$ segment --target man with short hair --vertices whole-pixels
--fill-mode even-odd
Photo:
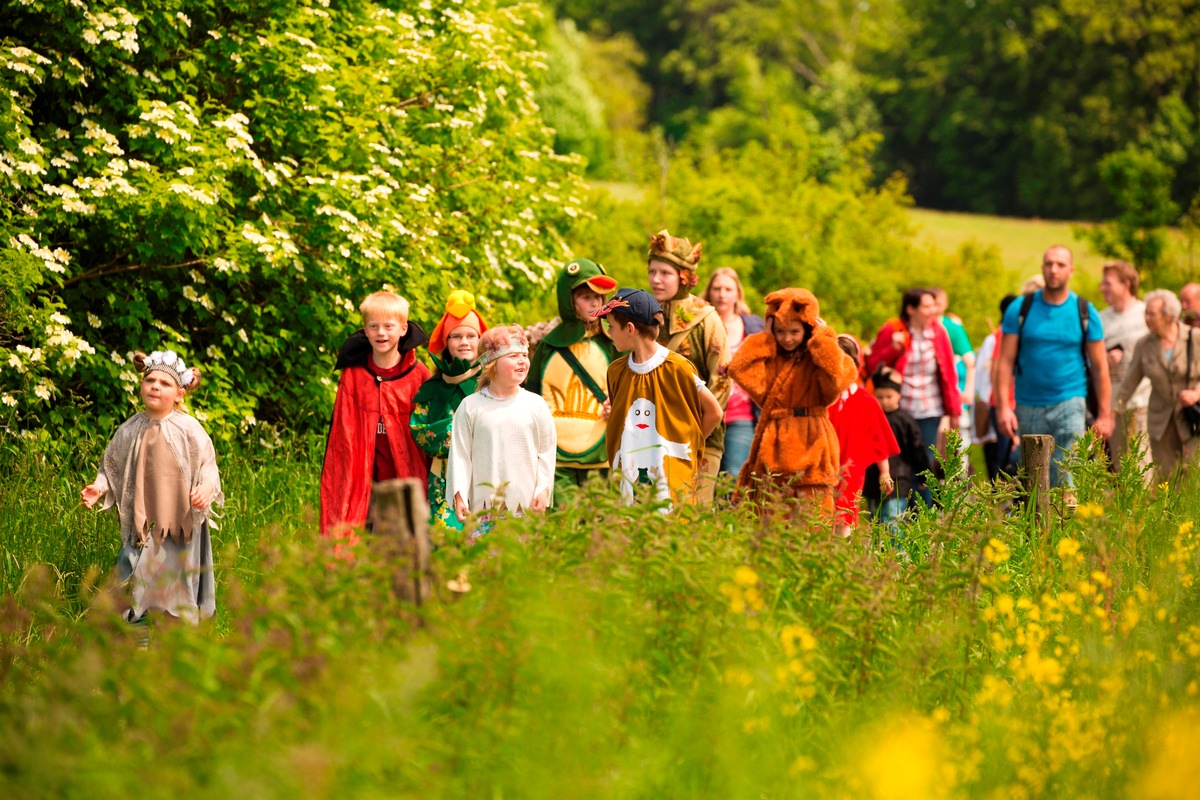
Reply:
[[[1179,298],[1182,309],[1181,320],[1192,327],[1200,327],[1200,283],[1193,282],[1185,285],[1179,292]]]
[[[1033,294],[1029,302],[1014,302],[1008,307],[1002,323],[1003,336],[996,387],[997,427],[1003,435],[1048,434],[1054,437],[1056,448],[1051,465],[1051,486],[1072,486],[1071,476],[1061,468],[1062,457],[1085,431],[1088,363],[1098,403],[1098,414],[1092,429],[1106,440],[1112,433],[1113,425],[1111,384],[1104,350],[1102,321],[1092,304],[1086,303],[1087,327],[1085,334],[1081,318],[1081,303],[1068,286],[1075,267],[1070,249],[1056,244],[1044,253],[1042,271],[1046,287]],[[1010,403],[1015,374],[1016,407]]]
[[[1099,315],[1103,326],[1105,347],[1114,403],[1137,342],[1149,332],[1144,316],[1145,305],[1138,297],[1139,276],[1135,268],[1129,262],[1117,260],[1104,263],[1100,289],[1108,306]],[[1137,436],[1146,434],[1149,397],[1151,389],[1149,379],[1144,378],[1124,409],[1117,409],[1113,435],[1109,442],[1113,465],[1118,464],[1130,441]],[[1142,467],[1147,468],[1151,462],[1148,441],[1143,442]]]

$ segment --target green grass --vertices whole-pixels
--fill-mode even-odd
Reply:
[[[1071,288],[1095,302],[1103,302],[1098,287],[1102,274],[1101,266],[1108,258],[1095,251],[1086,240],[1076,235],[1076,228],[1087,223],[991,216],[913,208],[909,212],[915,227],[914,240],[919,244],[947,253],[955,253],[962,245],[970,243],[997,248],[1003,265],[1017,272],[1021,280],[1039,273],[1043,253],[1052,244],[1065,244],[1074,252],[1076,268]],[[1182,232],[1174,229],[1170,234],[1166,259],[1177,265],[1189,265],[1182,274],[1195,273],[1196,256]],[[1012,286],[1012,291],[1019,292],[1021,286]],[[1180,286],[1167,286],[1175,291]]]
[[[1077,280],[1085,275],[1098,280],[1103,258],[1091,248],[1089,244],[1075,235],[1073,222],[1015,218],[938,211],[913,207],[909,212],[916,228],[915,242],[948,253],[955,253],[964,244],[973,241],[985,246],[995,246],[999,250],[1003,264],[1025,278],[1040,273],[1043,252],[1051,245],[1063,244],[1071,248],[1075,255]]]
[[[74,500],[90,460],[12,448],[0,452],[0,544],[26,571],[5,573],[0,620],[0,796],[28,798],[373,797],[671,798],[746,797],[1189,797],[1200,752],[1200,611],[1194,589],[1200,569],[1200,492],[1195,480],[1151,496],[1130,472],[1113,477],[1091,461],[1076,465],[1082,507],[1073,517],[1053,510],[1044,529],[1011,505],[1011,493],[952,481],[939,491],[945,508],[907,523],[897,550],[887,532],[869,527],[843,541],[822,524],[763,522],[749,508],[683,508],[667,517],[649,507],[625,508],[610,487],[564,497],[553,514],[502,522],[478,543],[448,535],[434,554],[435,596],[419,611],[391,596],[392,565],[369,537],[343,561],[314,533],[310,510],[320,448],[303,446],[292,452],[224,454],[221,464],[231,505],[215,537],[222,620],[216,626],[155,628],[141,651],[91,582],[56,578],[109,569],[116,520],[82,515]],[[464,570],[472,591],[452,596],[444,582]],[[63,560],[49,569],[33,565],[46,556]]]

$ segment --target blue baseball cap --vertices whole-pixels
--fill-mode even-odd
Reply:
[[[598,309],[591,313],[590,317],[597,318],[604,317],[613,312],[617,312],[632,321],[649,326],[655,326],[661,324],[653,315],[662,313],[661,305],[650,293],[640,289],[624,288],[617,291],[615,296]]]

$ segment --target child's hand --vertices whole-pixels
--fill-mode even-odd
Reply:
[[[191,491],[190,496],[191,506],[196,509],[201,509],[208,506],[212,498],[214,491],[212,484],[208,481],[204,481],[199,484]]]
[[[534,512],[544,512],[548,506],[549,500],[549,489],[547,489],[537,495],[531,502],[529,511]]]
[[[457,519],[461,522],[465,522],[469,514],[468,508],[462,499],[460,494],[456,492],[454,500],[455,511]]]
[[[601,420],[607,420],[611,411],[611,398],[607,397],[601,407]]]
[[[85,487],[81,492],[81,501],[85,508],[89,509],[93,508],[96,502],[103,496],[104,492],[93,484]]]

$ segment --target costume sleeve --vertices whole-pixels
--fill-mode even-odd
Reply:
[[[109,478],[118,478],[115,474],[110,476],[110,472],[114,470],[118,462],[116,449],[121,431],[118,432],[106,447],[94,484],[102,491],[102,495],[99,510],[106,510],[116,504],[113,487],[115,482]]]
[[[705,321],[705,359],[707,375],[705,377],[706,383],[724,411],[730,395],[731,387],[728,369],[732,359],[725,328],[719,317],[713,312]]]
[[[543,398],[532,394],[531,399],[534,410],[535,433],[538,451],[536,480],[533,495],[535,497],[545,490],[550,489],[550,505],[553,505],[553,493],[557,451],[557,442],[556,427],[550,411]]]
[[[206,481],[212,484],[214,488],[212,499],[208,507],[225,504],[225,498],[221,486],[219,471],[217,464],[215,448],[210,437],[197,420],[195,425],[191,427],[191,446],[195,448],[196,460],[199,466],[198,473],[193,480],[193,488]]]
[[[807,345],[808,350],[817,369],[817,377],[821,405],[827,406],[836,401],[838,397],[857,377],[858,371],[855,363],[838,345],[836,332],[827,325],[817,325]]]
[[[450,403],[438,396],[439,383],[451,391],[454,390],[438,378],[429,380],[423,383],[414,400],[413,410],[410,417],[410,425],[415,443],[430,457],[446,459],[449,452],[453,414],[450,410]]]
[[[764,405],[774,372],[771,364],[776,355],[776,346],[773,334],[765,331],[747,336],[742,342],[730,363],[728,370],[729,376],[743,388],[755,404],[760,407]]]
[[[545,361],[551,350],[543,339],[536,346],[532,352],[524,388],[536,395],[542,395],[542,375]]]
[[[465,505],[470,511],[472,478],[471,463],[471,442],[473,438],[473,420],[469,414],[469,405],[464,402],[454,414],[452,428],[446,475],[446,494],[448,507],[454,508],[455,493],[460,494]]]
[[[352,440],[353,421],[351,412],[353,387],[349,369],[345,369],[340,376],[320,479],[321,533],[328,536],[335,524],[345,521],[348,517],[348,486],[351,480],[350,465],[354,444]]]
[[[893,366],[903,351],[893,343],[893,334],[897,331],[890,323],[882,326],[870,348],[870,352],[866,361],[866,370],[868,374],[873,374],[882,365]]]

